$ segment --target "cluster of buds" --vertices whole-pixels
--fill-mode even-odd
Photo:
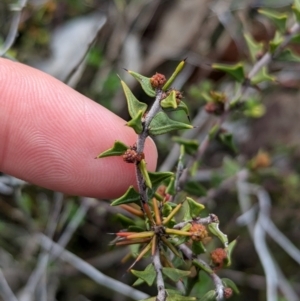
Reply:
[[[233,294],[233,290],[229,287],[228,287],[224,289],[224,295],[225,299],[229,299],[232,295]]]
[[[216,268],[222,268],[224,263],[227,258],[227,254],[225,250],[222,248],[218,248],[211,252],[210,257],[213,264]]]
[[[144,159],[144,157],[145,157],[143,152],[139,153],[137,153],[137,148],[135,143],[133,146],[132,146],[128,149],[126,151],[123,155],[123,160],[128,163],[137,163]]]
[[[194,241],[200,241],[205,242],[208,238],[209,237],[208,232],[205,226],[201,224],[193,223],[190,229],[189,230],[190,233],[192,233],[191,238]]]
[[[151,86],[155,89],[159,89],[163,87],[163,86],[166,82],[166,78],[163,74],[157,73],[151,77],[150,80]]]
[[[227,98],[225,94],[220,92],[212,91],[210,91],[210,96],[211,100],[205,105],[205,109],[207,113],[212,114],[219,115],[223,113],[225,109],[225,104],[227,100]]]

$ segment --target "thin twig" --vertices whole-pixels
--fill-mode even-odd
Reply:
[[[162,265],[160,259],[159,244],[157,244],[157,247],[155,253],[153,257],[153,262],[154,268],[156,272],[156,280],[158,293],[156,299],[156,301],[165,301],[166,299],[166,293],[165,286],[162,273]]]
[[[1,267],[0,269],[0,296],[2,296],[3,300],[8,301],[18,301],[18,300],[12,291],[6,280],[4,275],[3,274]]]
[[[41,233],[38,237],[40,245],[49,252],[52,251],[55,253],[60,254],[60,259],[70,264],[86,275],[92,279],[97,283],[110,289],[111,290],[119,292],[126,296],[135,300],[140,300],[145,299],[150,296],[133,288],[125,284],[107,276],[102,273],[89,264],[78,257],[60,246]]]

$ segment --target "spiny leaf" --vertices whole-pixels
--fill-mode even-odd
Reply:
[[[176,68],[174,72],[165,84],[162,89],[164,91],[166,91],[171,85],[174,81],[175,79],[182,70],[185,64],[186,59],[185,59],[181,61]]]
[[[127,70],[129,74],[131,74],[134,78],[138,80],[138,81],[141,85],[142,88],[146,94],[152,97],[155,97],[156,93],[155,91],[151,85],[150,80],[150,78],[144,76],[138,73],[134,72],[130,70]]]
[[[187,276],[190,275],[191,272],[189,271],[180,270],[175,268],[171,268],[165,267],[162,270],[163,274],[169,278],[173,281],[176,282],[182,279],[182,278]]]
[[[266,112],[266,108],[264,104],[262,104],[259,100],[254,98],[250,98],[245,102],[243,111],[244,115],[253,118],[258,118],[262,117],[265,113]]]
[[[131,270],[132,274],[133,274],[137,277],[142,279],[143,280],[150,286],[152,286],[155,280],[156,276],[156,273],[153,265],[152,263],[148,265],[144,271]]]
[[[129,88],[126,84],[126,83],[121,80],[121,82],[123,89],[124,93],[126,97],[128,108],[129,113],[132,118],[135,118],[139,113],[139,111],[142,111],[144,113],[146,112],[147,108],[147,104],[141,102],[137,100],[137,99]]]
[[[209,224],[208,225],[208,230],[214,235],[220,239],[220,240],[223,244],[226,249],[228,246],[228,239],[227,235],[224,234],[219,228],[219,223],[211,223]]]
[[[140,110],[136,116],[131,119],[131,120],[126,123],[127,126],[132,127],[137,134],[139,134],[141,133],[143,129],[142,120],[143,114],[144,114],[142,110]]]
[[[153,185],[153,186],[159,184],[160,184],[169,179],[173,176],[174,176],[174,173],[170,172],[148,172],[150,179]]]
[[[171,91],[169,95],[165,98],[160,101],[160,103],[161,107],[165,109],[168,108],[176,109],[178,106],[176,99],[176,91],[174,90],[172,91]]]
[[[155,116],[151,122],[149,127],[149,131],[150,135],[158,135],[162,134],[167,133],[174,130],[189,129],[193,128],[193,126],[185,123],[175,121],[169,118],[165,113],[161,111]]]
[[[244,65],[242,63],[238,63],[234,65],[218,64],[214,64],[213,63],[212,68],[218,70],[225,72],[229,74],[233,77],[239,82],[243,82],[245,79],[244,69]]]
[[[268,81],[270,82],[275,81],[276,78],[275,77],[270,75],[267,71],[267,69],[268,68],[264,67],[259,70],[259,71],[255,76],[251,78],[251,82],[254,86],[255,85],[262,82]]]
[[[143,159],[139,162],[138,167],[140,170],[143,176],[145,182],[147,186],[147,187],[152,188],[152,183],[147,170],[147,165],[144,159]]]
[[[254,40],[249,34],[245,33],[244,36],[249,50],[252,62],[255,62],[257,59],[257,55],[262,53],[263,49],[263,43],[259,43]]]
[[[259,9],[258,12],[271,20],[280,31],[280,32],[284,33],[286,29],[286,23],[288,16],[286,13],[280,13],[276,11],[267,9]]]
[[[205,207],[204,205],[197,202],[196,201],[189,197],[186,198],[186,199],[189,206],[192,218],[199,217],[200,213]]]
[[[291,49],[284,49],[277,57],[276,55],[276,60],[279,61],[290,62],[294,62],[299,63],[300,61],[300,57],[294,53]]]
[[[97,158],[102,158],[110,156],[120,156],[124,154],[129,147],[122,142],[120,141],[115,141],[113,147],[103,152],[96,157]]]
[[[197,255],[202,254],[206,252],[206,249],[201,241],[193,241],[192,245],[192,249],[193,253]]]
[[[300,0],[294,0],[294,5],[292,7],[295,17],[298,23],[299,21],[300,23]]]
[[[165,112],[170,112],[175,110],[178,111],[183,110],[187,116],[187,117],[190,122],[189,110],[187,105],[182,101],[181,100],[179,104],[178,104],[176,109],[172,108],[168,107],[170,108],[163,108]]]
[[[130,186],[124,195],[119,198],[115,200],[111,203],[111,206],[117,206],[122,204],[135,203],[139,204],[140,202],[140,196],[138,192],[137,193],[133,187],[134,186]]]
[[[219,140],[226,146],[231,150],[234,152],[237,152],[237,149],[233,139],[233,135],[230,133],[226,132],[224,133],[220,133],[218,136]]]
[[[185,191],[190,194],[194,196],[201,197],[206,195],[206,190],[202,185],[195,181],[188,181],[184,186],[184,191]]]
[[[187,139],[180,137],[176,136],[171,139],[175,142],[180,143],[178,144],[183,145],[187,154],[192,155],[198,150],[199,144],[198,140],[194,139]]]
[[[274,38],[269,42],[270,50],[270,51],[272,54],[276,51],[279,46],[283,41],[283,39],[284,39],[282,34],[278,31],[276,31],[275,34]]]

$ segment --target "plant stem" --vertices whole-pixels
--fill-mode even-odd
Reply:
[[[156,272],[157,278],[156,278],[158,294],[157,293],[156,301],[165,301],[166,297],[166,293],[165,286],[162,273],[162,265],[160,259],[159,248],[159,244],[157,244],[157,247],[155,253],[153,257],[153,264]]]

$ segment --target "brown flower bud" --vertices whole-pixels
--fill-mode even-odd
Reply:
[[[230,288],[228,287],[224,289],[224,295],[225,299],[229,299],[232,295],[233,294],[233,290]]]
[[[128,163],[134,163],[139,162],[143,159],[145,158],[144,154],[143,152],[139,153],[136,152],[137,148],[136,143],[128,149],[126,151],[123,155],[123,160]]]
[[[216,249],[210,253],[211,260],[215,267],[222,268],[223,265],[225,260],[227,259],[227,254],[225,250],[221,248],[218,248]]]
[[[151,77],[150,80],[151,85],[154,89],[158,88],[162,88],[162,86],[166,83],[166,79],[164,75],[159,73],[157,73]]]
[[[123,155],[123,160],[128,163],[135,163],[136,161],[137,153],[136,151],[132,149],[128,149]]]
[[[208,238],[208,232],[205,226],[201,224],[193,223],[190,229],[189,230],[192,234],[191,239],[194,241],[205,241],[206,238]]]
[[[224,112],[224,108],[225,108],[223,103],[220,102],[220,103],[215,102],[211,101],[209,102],[205,105],[205,109],[208,114],[212,114],[219,115],[223,113]]]

